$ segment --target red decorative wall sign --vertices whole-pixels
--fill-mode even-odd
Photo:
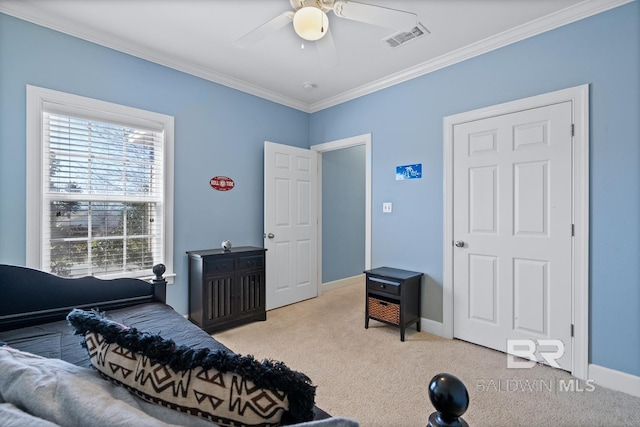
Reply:
[[[233,189],[235,185],[234,181],[230,178],[225,176],[216,176],[210,179],[210,186],[214,189],[220,191],[227,191]]]

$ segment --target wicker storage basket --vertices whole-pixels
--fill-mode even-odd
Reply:
[[[370,296],[368,299],[368,305],[369,317],[379,320],[385,321],[396,325],[400,325],[400,308],[399,304],[375,298]]]

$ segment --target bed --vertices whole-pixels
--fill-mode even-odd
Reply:
[[[35,269],[0,264],[0,425],[155,425],[185,425],[194,426],[231,425],[264,426],[286,424],[310,426],[358,426],[354,420],[330,416],[313,404],[315,388],[305,375],[291,370],[283,362],[254,360],[251,356],[237,355],[167,305],[163,265],[154,266],[155,278],[149,282],[127,278],[104,280],[88,277],[72,279],[61,278]],[[215,387],[224,395],[207,391]],[[176,377],[167,380],[168,371]]]

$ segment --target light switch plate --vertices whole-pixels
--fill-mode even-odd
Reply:
[[[392,211],[392,203],[390,202],[383,202],[383,213],[391,213]]]

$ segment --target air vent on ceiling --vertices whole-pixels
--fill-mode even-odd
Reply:
[[[419,23],[411,30],[407,32],[399,32],[392,35],[382,40],[388,46],[392,48],[398,47],[409,42],[414,40],[420,37],[430,33],[423,24]]]

